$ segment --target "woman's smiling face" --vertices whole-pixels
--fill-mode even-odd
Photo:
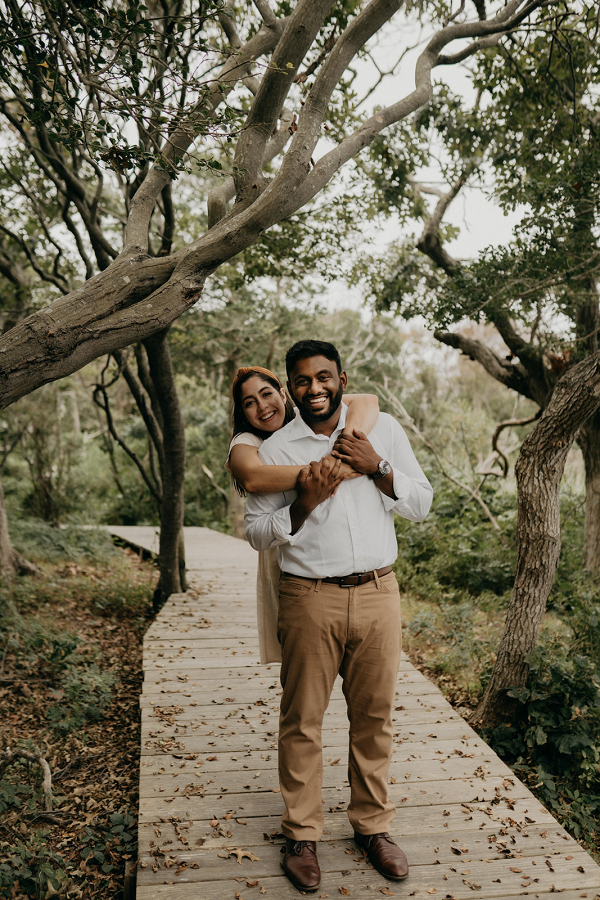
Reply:
[[[285,395],[283,390],[278,391],[268,382],[262,379],[258,374],[247,379],[241,386],[241,398],[242,408],[249,423],[256,428],[270,434],[280,429],[285,421]]]

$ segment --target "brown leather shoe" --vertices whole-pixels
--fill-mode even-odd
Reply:
[[[409,872],[408,862],[404,853],[391,838],[389,832],[370,835],[362,835],[355,832],[354,839],[357,844],[366,854],[369,860],[376,870],[386,878],[397,881],[405,879]]]
[[[286,837],[285,854],[281,864],[284,871],[293,885],[299,890],[309,893],[316,891],[319,887],[321,880],[321,873],[317,858],[316,841],[295,841]]]

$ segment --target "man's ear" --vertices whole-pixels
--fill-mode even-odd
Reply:
[[[340,381],[342,385],[343,391],[345,392],[347,388],[347,374],[343,369],[340,375]]]

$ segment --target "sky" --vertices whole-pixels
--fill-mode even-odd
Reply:
[[[491,179],[488,187],[476,186],[464,189],[447,211],[443,220],[460,228],[459,236],[447,245],[448,252],[458,259],[474,259],[485,247],[502,245],[510,242],[514,227],[524,214],[522,208],[505,215],[491,195]],[[385,71],[392,69],[403,49],[413,47],[406,52],[395,73],[385,78],[365,104],[365,110],[390,105],[413,90],[415,63],[428,35],[422,34],[417,22],[407,24],[406,14],[402,11],[376,37],[369,46],[379,68]],[[359,287],[350,289],[343,282],[326,285],[324,301],[330,309],[350,306],[359,310],[363,304],[363,292]],[[446,66],[433,70],[434,81],[444,81],[457,93],[474,97],[466,63],[455,66]],[[364,59],[357,65],[357,77],[354,85],[358,93],[367,92],[377,80],[378,74],[375,65]],[[386,222],[385,237],[374,232],[372,236],[383,250],[388,243],[400,240],[403,235],[401,227],[390,221]],[[462,46],[458,43],[452,45],[450,52],[454,52]]]

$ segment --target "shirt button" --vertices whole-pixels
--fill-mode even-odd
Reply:
[[[345,499],[348,500],[350,500],[351,499],[349,495],[346,495]]]

